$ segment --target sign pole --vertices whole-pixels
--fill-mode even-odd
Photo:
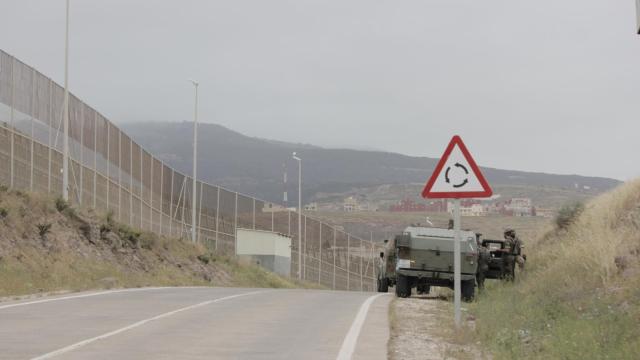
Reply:
[[[493,194],[492,190],[460,136],[454,135],[423,190],[422,194],[423,198],[438,199],[452,199],[454,204],[454,313],[455,327],[460,329],[461,323],[461,228],[460,199],[467,198],[490,198]]]
[[[454,201],[454,228],[455,232],[454,249],[454,318],[456,327],[459,328],[461,324],[461,271],[460,240],[461,219],[460,212],[460,199],[456,198]]]

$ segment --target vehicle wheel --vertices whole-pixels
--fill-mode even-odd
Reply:
[[[421,295],[428,295],[430,292],[430,285],[422,284],[417,286],[417,293]]]
[[[461,295],[463,300],[467,302],[469,302],[473,300],[475,295],[475,280],[471,279],[473,280],[462,281],[461,284]]]
[[[409,285],[409,280],[406,276],[400,275],[398,275],[397,278],[396,285],[395,290],[396,288],[396,294],[397,296],[402,298],[406,298],[410,297],[411,293],[411,288]]]

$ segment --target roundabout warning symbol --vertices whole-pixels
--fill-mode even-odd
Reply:
[[[456,135],[452,139],[421,194],[426,198],[472,198],[491,197],[492,191],[488,183],[460,137]]]

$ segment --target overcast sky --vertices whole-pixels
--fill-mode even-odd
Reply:
[[[640,37],[636,33],[635,0],[418,0],[414,1],[334,0],[257,0],[199,1],[71,0],[70,88],[75,94],[116,123],[147,120],[176,121],[192,120],[193,87],[186,79],[192,77],[201,81],[201,121],[218,123],[248,135],[332,147],[385,150],[413,155],[439,157],[453,134],[460,134],[480,164],[499,168],[612,177],[625,180],[640,175]],[[0,47],[62,84],[63,76],[64,0],[2,0],[0,19]]]

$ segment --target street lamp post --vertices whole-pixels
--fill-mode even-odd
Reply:
[[[66,0],[66,19],[65,42],[65,54],[64,87],[63,121],[63,167],[62,171],[63,181],[63,198],[65,201],[69,201],[69,141],[68,137],[69,131],[69,102],[68,79],[68,54],[69,32],[69,0]]]
[[[298,178],[298,221],[298,278],[302,280],[302,201],[301,197],[302,191],[301,192],[302,184],[302,160],[297,156],[296,152],[293,152],[293,159],[297,160],[298,162],[299,177]]]
[[[192,241],[195,243],[197,239],[196,205],[197,181],[197,137],[198,115],[198,88],[199,84],[197,81],[190,79],[189,81],[194,85],[195,91],[195,98],[193,136],[193,170],[192,203]]]

